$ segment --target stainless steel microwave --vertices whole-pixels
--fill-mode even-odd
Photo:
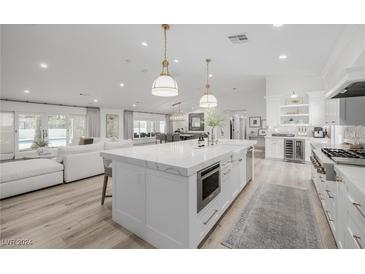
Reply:
[[[198,171],[197,176],[197,212],[199,212],[215,198],[219,194],[221,190],[220,173],[220,163],[216,163],[202,170]]]

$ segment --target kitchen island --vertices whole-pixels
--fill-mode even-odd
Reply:
[[[247,183],[246,173],[254,175],[253,156],[246,162],[246,153],[251,154],[256,141],[242,140],[220,140],[218,144],[207,147],[198,147],[197,140],[170,143],[110,150],[101,153],[102,157],[112,160],[113,170],[112,178],[113,184],[112,220],[158,248],[196,248]],[[246,164],[252,170],[246,171]]]

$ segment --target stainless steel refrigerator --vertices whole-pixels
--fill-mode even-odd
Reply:
[[[246,139],[247,136],[246,131],[246,127],[247,117],[241,115],[235,114],[237,115],[232,115],[230,118],[230,139]]]

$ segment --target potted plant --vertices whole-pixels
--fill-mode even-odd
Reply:
[[[208,111],[208,113],[207,118],[205,124],[209,127],[211,128],[211,132],[212,138],[211,136],[212,144],[213,146],[214,142],[214,141],[218,142],[218,137],[215,138],[216,132],[216,128],[220,127],[221,129],[224,125],[224,123],[225,117],[215,109],[212,109]]]
[[[48,146],[48,141],[44,140],[40,138],[36,138],[33,142],[32,146],[30,147],[33,149],[37,149],[38,154],[40,154],[44,153],[44,148]]]

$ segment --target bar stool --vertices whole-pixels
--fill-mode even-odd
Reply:
[[[166,135],[166,142],[173,142],[173,134],[169,133]]]
[[[108,182],[108,177],[112,177],[112,160],[103,158],[104,170],[104,180],[102,192],[101,205],[105,204],[104,203],[105,197],[112,197],[112,195],[106,195],[107,184]]]

